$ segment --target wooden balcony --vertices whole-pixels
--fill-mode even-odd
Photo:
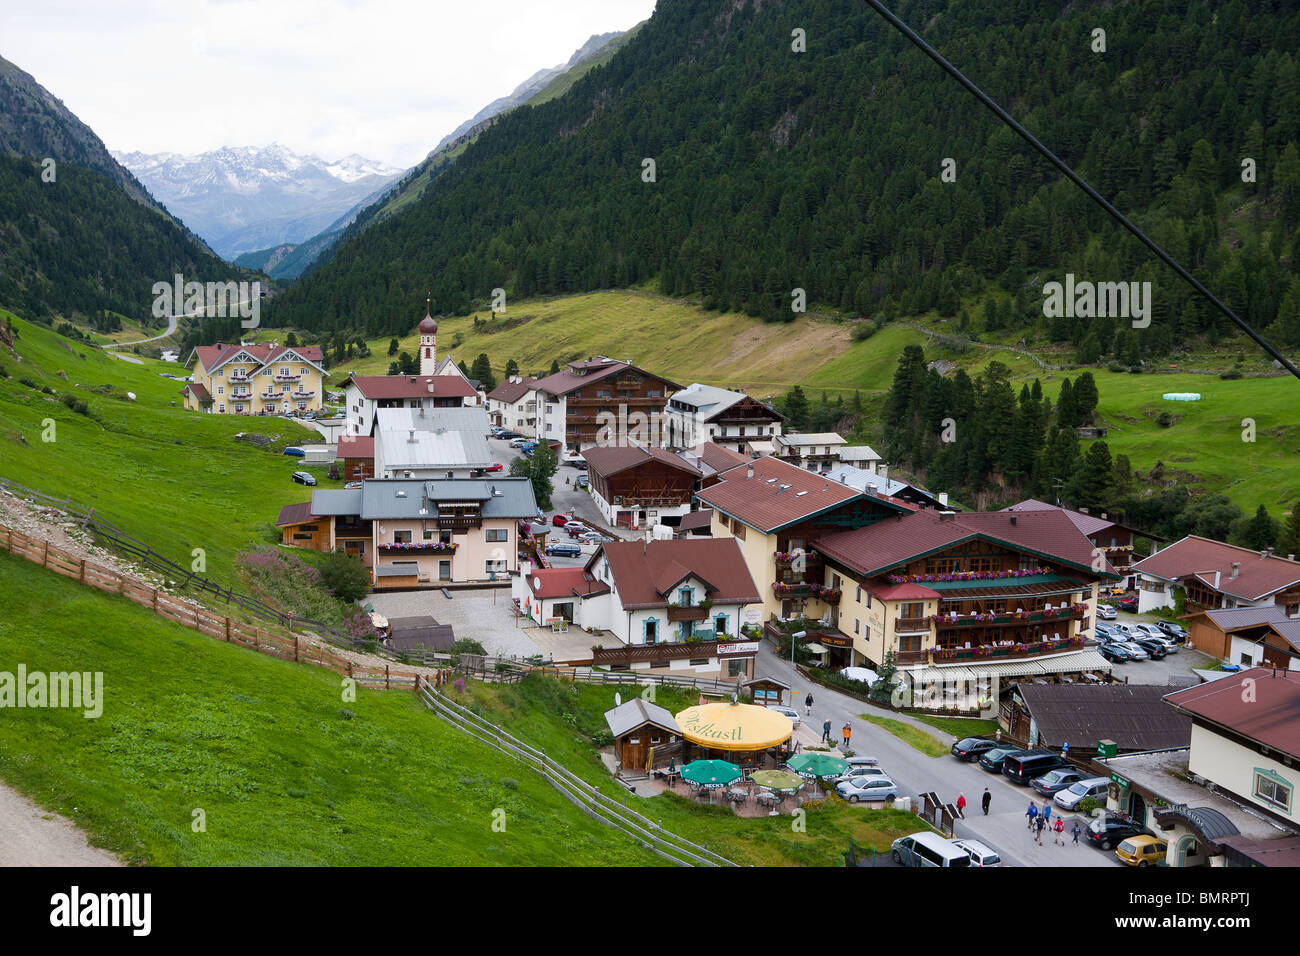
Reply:
[[[471,516],[439,516],[437,520],[439,530],[449,530],[455,532],[464,532],[481,527],[482,523],[481,514]]]
[[[607,666],[615,664],[624,664],[705,658],[716,656],[718,641],[700,641],[698,642],[677,642],[640,645],[628,645],[615,648],[603,648],[593,650],[592,666]]]
[[[667,611],[667,618],[669,622],[686,621],[701,621],[707,618],[709,609],[699,605],[687,607],[676,607],[668,606]]]
[[[423,542],[380,543],[378,547],[381,554],[433,554],[453,557],[458,546],[454,543],[446,544],[439,542],[427,542]]]
[[[937,615],[932,618],[941,633],[954,628],[1024,626],[1043,623],[1066,622],[1073,620],[1083,620],[1087,613],[1087,605],[1081,605],[1047,611],[1043,610],[1027,612],[1007,612],[981,615],[977,617],[965,616],[954,619],[945,615]]]
[[[821,555],[815,552],[804,552],[801,556],[791,552],[776,551],[773,556],[777,569],[785,569],[792,568],[801,558],[804,566],[809,569],[821,569],[823,565],[823,559]]]
[[[929,650],[920,650],[918,651],[900,651],[896,652],[896,661],[899,666],[906,665],[921,665],[929,663]]]
[[[928,633],[931,628],[929,617],[920,617],[918,618],[895,618],[893,631],[896,633]]]
[[[966,661],[992,661],[1029,658],[1049,654],[1095,646],[1095,642],[1087,641],[1077,638],[1064,638],[1062,639],[1000,646],[988,645],[980,645],[969,648],[961,647],[940,647],[934,651],[934,663],[946,663]]]

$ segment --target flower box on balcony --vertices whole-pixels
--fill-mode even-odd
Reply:
[[[419,551],[439,553],[454,553],[457,549],[458,545],[454,543],[432,542],[389,542],[380,544],[382,548],[387,549],[405,551]]]

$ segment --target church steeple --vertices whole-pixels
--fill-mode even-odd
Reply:
[[[420,337],[420,375],[425,376],[435,375],[437,366],[436,351],[436,336],[438,325],[431,315],[431,297],[426,302],[426,315],[419,325],[418,329]]]

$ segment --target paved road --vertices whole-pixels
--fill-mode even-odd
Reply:
[[[1050,834],[1044,836],[1044,846],[1035,845],[1026,828],[1025,812],[1032,790],[1014,785],[1001,776],[990,775],[976,764],[961,762],[950,756],[928,757],[886,731],[859,718],[860,713],[888,714],[822,685],[813,685],[795,671],[789,661],[778,658],[765,640],[758,655],[757,675],[779,678],[801,692],[813,691],[812,717],[804,719],[817,735],[825,718],[831,719],[835,739],[839,740],[839,730],[847,720],[853,728],[852,748],[858,755],[876,757],[905,795],[915,798],[922,792],[932,791],[948,802],[955,802],[960,792],[967,798],[967,818],[956,823],[955,836],[975,837],[998,852],[1009,866],[1122,866],[1113,855],[1082,845],[1069,845],[1068,829],[1074,817],[1066,815],[1067,847],[1052,845]],[[920,727],[948,744],[955,738],[904,715],[888,715]],[[992,795],[990,816],[980,814],[979,803],[986,786]],[[794,699],[803,714],[802,692]]]
[[[178,318],[173,315],[169,315],[168,320],[168,326],[165,332],[159,335],[144,339],[126,342],[107,344],[102,347],[106,350],[109,350],[117,348],[126,347],[152,342],[167,338],[176,332],[178,322]]]

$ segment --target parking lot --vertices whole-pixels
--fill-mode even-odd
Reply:
[[[1136,684],[1168,685],[1174,678],[1176,683],[1199,682],[1199,678],[1192,673],[1193,669],[1203,669],[1215,663],[1215,659],[1185,644],[1179,644],[1177,651],[1160,660],[1134,661],[1112,664],[1112,674],[1119,680]],[[1102,622],[1111,624],[1154,623],[1161,618],[1154,613],[1136,614],[1118,611],[1116,619]]]

